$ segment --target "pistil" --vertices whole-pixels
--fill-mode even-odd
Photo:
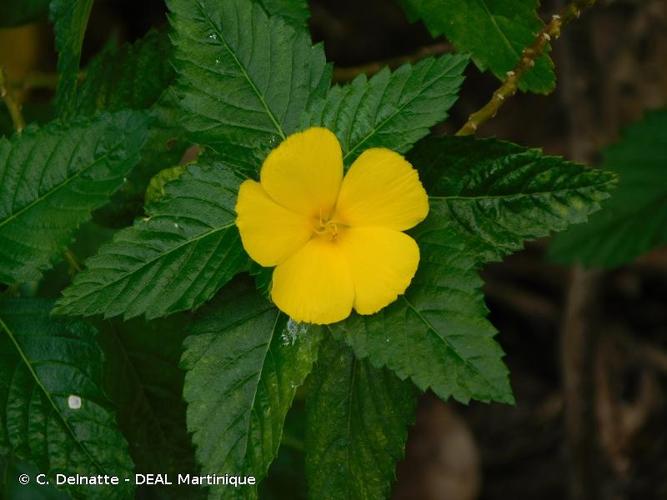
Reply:
[[[323,216],[322,212],[320,210],[320,214],[315,224],[314,232],[319,236],[329,239],[331,241],[335,241],[338,237],[342,228],[342,225],[332,220],[328,217]]]

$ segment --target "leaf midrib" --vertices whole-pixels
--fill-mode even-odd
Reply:
[[[100,473],[105,473],[104,469],[90,453],[86,446],[78,440],[74,432],[47,390],[36,373],[18,341],[12,331],[0,316],[0,328],[4,329],[17,351],[19,355],[35,382],[47,399],[63,425],[66,429],[72,439],[83,452],[91,463],[97,468]]]
[[[588,233],[589,241],[592,241],[594,246],[598,247],[603,246],[598,242],[594,242],[596,236],[599,240],[601,234],[603,239],[609,232],[610,227],[618,228],[629,223],[647,211],[649,216],[653,214],[651,210],[655,208],[662,209],[664,204],[667,209],[667,192],[653,199],[648,203],[639,207],[635,207],[631,210],[620,214],[616,213],[613,217],[606,221],[597,224],[596,230]],[[567,252],[571,251],[573,247],[580,248],[580,242],[573,239],[573,242],[564,247]],[[655,234],[653,234],[651,240],[655,241]],[[590,217],[587,223],[591,223]],[[609,206],[606,210],[610,210]]]
[[[518,61],[520,54],[514,47],[509,39],[505,34],[498,24],[496,20],[495,16],[491,11],[488,6],[486,0],[478,0],[484,10],[488,15],[490,19],[492,24],[499,34],[501,39],[502,39]]]
[[[359,359],[353,354],[355,353],[346,353],[352,357],[350,369],[349,386],[348,391],[346,419],[346,436],[348,439],[348,443],[351,443],[350,437],[352,434],[352,414],[353,400],[355,392],[354,390],[354,386],[357,376]],[[350,476],[352,476],[350,464],[351,462],[351,446],[347,446],[345,453],[347,457],[346,466]],[[333,339],[334,332],[330,324],[325,327]],[[327,443],[326,452],[332,447],[332,443]]]
[[[123,273],[117,278],[107,282],[101,287],[91,289],[89,292],[77,296],[73,302],[77,302],[89,296],[97,293],[129,277],[168,255],[198,241],[216,233],[233,227],[236,223],[232,222],[221,227],[209,230],[194,238],[185,240],[184,242],[162,253],[158,253],[156,256],[130,271]],[[85,273],[95,271],[95,269],[93,268]],[[56,305],[56,309],[60,309],[60,307]],[[115,242],[113,242],[108,245],[111,245]],[[65,308],[68,306],[65,303]]]
[[[264,97],[255,83],[250,76],[247,70],[238,58],[223,33],[213,21],[202,4],[201,0],[196,1],[201,14],[214,31],[223,44],[225,48],[249,84],[264,108],[268,116],[282,139],[284,140],[287,136],[269,106]],[[250,7],[254,10],[254,5]]]
[[[27,205],[15,212],[5,219],[0,222],[0,229],[22,215],[35,206],[56,193],[61,189],[67,186],[72,181],[78,178],[83,173],[89,170],[95,166],[101,161],[106,159],[110,156],[112,151],[115,152],[117,148],[118,144],[116,144],[113,149],[113,150],[98,158],[87,166],[74,173],[74,175],[68,177],[61,183],[53,187],[44,194],[39,196]],[[80,140],[77,146],[77,150],[80,145]]]
[[[252,413],[255,407],[258,391],[262,378],[268,355],[270,351],[273,340],[281,314],[280,310],[276,310],[276,316],[271,330],[271,334],[268,340],[266,349],[262,358],[262,363],[257,376],[257,382],[255,385],[250,407],[248,422],[247,428],[244,441],[244,458],[247,459],[248,447],[251,433],[249,432],[252,425]]]
[[[428,328],[432,332],[440,339],[444,342],[451,351],[463,364],[471,369],[486,382],[488,386],[497,390],[496,385],[491,382],[476,366],[459,354],[457,350],[445,336],[440,335],[438,331],[404,295],[402,298],[407,305]],[[477,395],[473,394],[473,391],[467,388],[473,396],[477,397]]]
[[[615,183],[614,179],[610,179],[600,183],[594,183],[583,186],[566,188],[549,191],[538,191],[526,193],[518,193],[503,195],[481,195],[474,196],[456,195],[434,196],[429,196],[429,200],[442,201],[466,201],[489,200],[499,199],[500,200],[512,200],[516,199],[554,195],[578,192],[584,189],[602,188],[611,185]]]
[[[350,382],[348,396],[347,432],[348,443],[351,443],[352,427],[353,399],[355,393],[354,389],[354,385],[357,377],[358,363],[359,362],[353,354],[352,357],[352,362],[350,378]],[[347,445],[346,450],[348,470],[352,468],[350,466],[351,462],[351,455],[352,447]],[[350,476],[354,475],[350,471]]]
[[[385,119],[372,130],[349,151],[344,156],[343,160],[344,162],[365,143],[397,116],[401,113],[418,98],[423,96],[436,83],[445,76],[449,76],[443,73],[439,73],[433,80],[421,86],[419,92],[405,103],[397,108],[394,113],[393,113]],[[393,83],[393,79],[387,84],[387,88]],[[437,58],[432,61],[437,63]],[[454,76],[463,77],[459,74]],[[395,74],[391,74],[393,78]]]
[[[261,380],[266,362],[281,314],[279,310],[275,311],[276,316],[271,330],[271,334],[266,345],[262,359],[262,363],[259,372],[255,376],[257,381],[254,385],[254,390],[247,413],[248,419],[245,435],[239,436],[239,441],[243,439],[243,458],[247,459],[248,448],[250,436],[250,429],[252,425],[252,413],[254,409]],[[239,320],[226,327],[225,330],[227,331],[240,325],[256,318],[272,310],[269,308],[258,312],[244,319]],[[227,463],[232,447],[229,453],[224,459],[224,463]],[[197,362],[199,362],[204,355],[203,353]],[[211,346],[212,344],[208,346],[207,351]]]

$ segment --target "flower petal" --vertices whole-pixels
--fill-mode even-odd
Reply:
[[[375,148],[364,151],[351,166],[342,183],[336,210],[336,219],[352,226],[378,226],[403,231],[415,226],[425,218],[429,210],[428,197],[419,179],[417,172],[403,156],[390,150],[382,148]]]
[[[289,259],[277,266],[273,273],[272,298],[277,307],[297,321],[318,324],[328,324],[343,320],[351,313],[354,296],[354,289],[347,261],[339,246],[323,238],[313,238],[305,246]]]
[[[277,265],[300,249],[310,238],[312,234],[312,222],[306,217],[290,211],[274,202],[266,193],[257,181],[247,180],[240,185],[236,208],[237,215],[236,224],[239,230],[244,248],[253,260],[266,267]]]
[[[349,228],[340,239],[339,243],[348,260],[355,290],[354,309],[361,314],[373,314],[391,303],[407,289],[418,267],[420,256],[418,245],[411,237],[398,231],[377,227]]]
[[[260,180],[263,188],[277,203],[291,210],[310,217],[329,216],[336,202],[343,174],[343,164],[341,147],[335,135],[326,128],[311,128],[305,131],[291,135],[269,154],[262,166]]]

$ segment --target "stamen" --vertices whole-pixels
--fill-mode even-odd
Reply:
[[[319,236],[324,237],[332,241],[338,237],[339,232],[338,223],[334,222],[330,220],[325,220],[320,216],[314,228],[314,232]]]

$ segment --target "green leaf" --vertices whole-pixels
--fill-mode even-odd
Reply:
[[[95,329],[83,323],[53,319],[49,315],[51,301],[19,299],[0,303],[0,429],[0,441],[8,442],[13,454],[20,459],[34,462],[55,483],[53,475],[57,473],[91,475],[106,474],[132,478],[133,466],[128,453],[127,444],[117,428],[114,416],[108,409],[108,401],[101,388],[102,353],[95,341]],[[121,480],[117,487],[67,487],[74,498],[126,499],[131,495],[134,486]]]
[[[55,119],[55,112],[52,103],[33,100],[22,103],[21,110],[25,123],[43,125]],[[10,115],[5,105],[4,109],[0,109],[0,136],[4,135],[8,137],[15,133],[15,128]]]
[[[375,368],[366,361],[356,359],[348,347],[329,338],[323,344],[308,389],[306,404],[306,469],[310,498],[343,499],[372,499],[389,498],[397,461],[403,457],[408,427],[413,422],[416,404],[416,392],[411,384],[402,381],[388,370]]]
[[[115,111],[128,108],[135,109],[146,109],[156,103],[164,91],[175,80],[175,73],[168,61],[172,51],[170,41],[166,33],[151,31],[142,38],[133,44],[124,44],[120,47],[112,42],[90,62],[86,69],[86,76],[79,88],[74,104],[77,114],[91,115],[100,110]]]
[[[447,55],[437,58],[428,58],[413,65],[407,64],[392,72],[385,68],[369,80],[365,75],[360,75],[348,85],[333,87],[325,98],[315,103],[306,118],[306,125],[318,125],[326,127],[335,132],[342,144],[345,162],[349,164],[366,149],[374,147],[385,147],[401,153],[407,152],[414,143],[428,134],[430,128],[446,119],[450,108],[458,98],[459,88],[463,81],[462,74],[467,64],[467,57],[458,55]]]
[[[158,172],[179,162],[188,145],[184,138],[184,132],[179,126],[175,125],[177,120],[177,110],[171,101],[172,95],[167,91],[160,100],[147,111],[148,115],[153,119],[146,142],[140,153],[141,159],[128,175],[127,180],[115,194],[108,205],[104,206],[94,214],[94,219],[108,227],[120,228],[131,224],[134,217],[143,212],[146,190],[150,181]]]
[[[310,101],[323,95],[329,87],[331,69],[326,63],[322,45],[312,47],[308,34],[303,30],[296,31],[278,17],[269,18],[258,4],[245,0],[229,0],[222,2],[211,0],[170,0],[172,39],[176,48],[175,66],[179,76],[176,87],[183,115],[183,122],[193,141],[213,148],[224,162],[250,173],[256,172],[267,152],[289,134],[297,130],[301,116]]]
[[[566,161],[559,157],[543,155],[540,150],[524,148],[511,143],[490,139],[479,140],[459,137],[443,137],[425,140],[412,151],[409,158],[420,171],[420,177],[429,190],[432,215],[441,220],[449,220],[479,255],[483,262],[497,260],[522,248],[525,241],[549,235],[552,231],[561,231],[569,225],[586,221],[587,216],[600,208],[599,203],[608,197],[615,183],[615,176],[609,172],[591,169]]]
[[[496,331],[486,318],[488,311],[485,307],[474,249],[467,247],[451,222],[431,214],[422,228],[418,242],[421,253],[419,269],[406,293],[391,305],[372,316],[353,315],[345,321],[332,326],[335,335],[350,345],[359,358],[367,358],[376,366],[387,366],[403,379],[409,378],[422,390],[432,389],[443,401],[451,397],[466,404],[470,399],[513,403],[513,398],[507,370],[502,360],[504,353],[494,339]]]
[[[12,457],[7,457],[9,461],[6,469],[3,470],[4,477],[0,477],[0,497],[10,500],[71,500],[71,496],[65,492],[56,488],[53,484],[40,485],[35,481],[23,486],[17,479],[22,474],[27,474],[32,478],[36,477],[41,471],[32,463],[17,460]],[[0,457],[0,464],[1,466],[3,457]]]
[[[104,204],[123,181],[124,177],[139,160],[139,152],[146,138],[147,119],[144,114],[133,112],[102,115],[93,119],[78,119],[68,124],[53,122],[41,128],[33,126],[9,140],[0,138],[0,282],[10,283],[37,280],[71,241],[77,227],[88,219],[92,210]]]
[[[59,55],[58,64],[59,80],[56,95],[56,107],[61,115],[68,116],[73,112],[76,94],[79,67],[84,36],[93,4],[93,0],[52,0],[50,6],[50,16],[54,26],[56,37],[55,44]]]
[[[253,475],[259,482],[266,474],[270,464],[276,456],[281,439],[284,421],[297,389],[311,370],[321,336],[318,328],[303,329],[294,325],[251,286],[243,282],[237,282],[226,289],[195,322],[191,329],[192,335],[186,339],[182,365],[187,370],[184,397],[188,404],[188,426],[197,449],[197,459],[208,474],[232,472],[237,475]],[[225,495],[242,497],[254,495],[247,486],[233,492],[212,488],[211,496],[216,499]]]
[[[124,322],[117,320],[101,322],[99,341],[105,353],[105,387],[118,410],[118,422],[130,445],[130,452],[135,463],[137,473],[167,473],[174,478],[179,473],[195,471],[196,467],[194,453],[186,427],[186,406],[182,399],[184,372],[178,368],[184,332],[189,319],[188,315],[173,315],[168,318],[147,322],[137,319]],[[160,499],[184,498],[189,500],[197,497],[198,487],[151,486],[145,488],[153,494],[158,490]]]
[[[500,80],[505,80],[507,72],[515,68],[520,58],[523,49],[531,44],[544,25],[536,12],[539,5],[539,0],[399,0],[412,20],[422,19],[434,37],[445,35],[459,51],[471,53],[474,61],[480,70],[490,69]],[[548,56],[544,55],[537,60],[534,68],[525,74],[519,85],[520,89],[540,93],[550,93],[555,87],[555,75],[552,62]]]
[[[355,316],[333,327],[337,335],[351,345],[358,357],[369,359],[375,366],[388,366],[402,378],[410,377],[417,386],[424,390],[430,388],[443,399],[513,402],[502,351],[494,339],[497,330],[488,322],[478,270],[483,263],[496,260],[522,247],[524,240],[538,237],[585,219],[586,215],[599,208],[598,202],[607,197],[615,176],[606,172],[592,170],[502,141],[452,137],[423,140],[408,157],[419,170],[421,179],[430,190],[430,213],[425,222],[412,231],[422,252],[419,269],[407,293],[378,314],[371,316]]]
[[[145,314],[148,320],[175,312],[195,308],[208,300],[233,276],[247,267],[247,260],[236,229],[234,208],[240,179],[222,164],[213,162],[209,164],[190,165],[186,174],[165,186],[166,197],[147,207],[147,217],[137,220],[133,226],[119,231],[111,243],[102,247],[97,255],[86,261],[86,269],[77,275],[71,287],[65,290],[54,311],[59,314],[80,315],[87,316],[101,314],[108,318],[122,314],[126,318]]]
[[[48,13],[50,0],[4,0],[0,6],[0,27],[6,27],[17,26],[35,21],[41,18],[45,18]]]
[[[75,107],[78,114],[92,115],[100,110],[112,111],[129,108],[136,109],[149,109],[149,113],[153,119],[145,146],[141,152],[141,160],[129,174],[127,180],[112,198],[110,203],[94,214],[96,220],[109,227],[126,227],[143,208],[146,189],[150,180],[157,172],[178,162],[187,146],[182,129],[175,125],[178,116],[174,96],[165,90],[175,81],[175,72],[169,62],[173,51],[167,33],[151,31],[134,44],[125,44],[118,48],[113,42],[93,59],[86,69],[86,77],[78,90]]]
[[[167,168],[160,171],[153,177],[151,179],[146,190],[145,197],[147,204],[155,203],[164,197],[166,193],[165,188],[166,184],[180,178],[187,170],[187,165],[179,165]]]
[[[288,23],[296,28],[306,28],[310,14],[307,0],[259,0],[259,2],[270,16],[275,16],[282,17]]]
[[[590,267],[612,267],[626,264],[647,251],[667,245],[667,109],[648,113],[644,119],[628,128],[619,143],[603,151],[602,168],[617,173],[619,177],[619,187],[600,212],[591,217],[588,223],[574,227],[554,238],[549,251],[551,259],[563,263],[580,263]]]

